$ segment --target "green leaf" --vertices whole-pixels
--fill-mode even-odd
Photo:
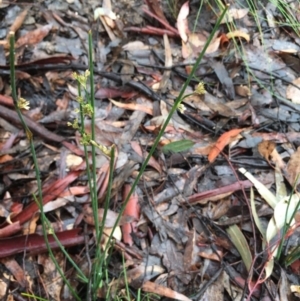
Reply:
[[[171,153],[176,153],[186,151],[191,148],[194,144],[194,142],[190,140],[185,139],[177,141],[173,142],[172,142],[164,146],[163,146],[162,150],[164,153],[173,152]]]
[[[249,272],[251,267],[252,261],[252,256],[247,242],[242,232],[237,225],[233,225],[229,227],[226,230],[234,245],[237,249],[240,254],[248,272]]]

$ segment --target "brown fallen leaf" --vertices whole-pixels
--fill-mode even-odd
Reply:
[[[19,38],[16,43],[16,48],[18,48],[27,45],[34,45],[42,41],[49,33],[53,26],[52,24],[49,24],[29,32]]]
[[[21,287],[28,287],[28,281],[27,283],[25,272],[17,262],[15,259],[9,257],[1,259],[2,264],[6,265],[5,266],[15,278],[18,283]]]
[[[237,95],[247,97],[251,96],[251,92],[248,86],[244,85],[238,85],[240,86],[235,86],[235,90],[236,94],[239,94]]]
[[[273,151],[274,150],[276,146],[275,142],[271,141],[263,141],[258,144],[258,151],[263,158],[270,164],[270,156]]]
[[[188,36],[188,40],[185,44],[182,40],[182,55],[184,59],[197,57],[199,54],[203,49],[207,41],[209,35],[208,33],[203,31],[202,33],[190,33]],[[221,36],[218,36],[218,31],[214,36],[205,53],[206,54],[211,54],[217,51],[219,48],[221,40]]]
[[[61,300],[61,293],[64,282],[63,278],[61,277],[59,272],[57,268],[57,264],[63,270],[64,270],[65,264],[65,258],[62,252],[60,251],[56,251],[52,253],[55,258],[56,262],[56,265],[47,253],[45,254],[39,254],[38,257],[38,262],[42,267],[43,265],[43,273],[41,273],[41,277],[48,293],[54,300],[59,301]]]
[[[148,104],[144,104],[126,103],[121,103],[114,100],[110,98],[109,99],[112,103],[118,107],[123,108],[127,110],[140,111],[144,112],[150,115],[153,115],[153,110]]]
[[[154,293],[159,295],[162,296],[173,299],[184,301],[191,301],[191,299],[187,297],[182,294],[175,291],[169,288],[155,283],[150,281],[147,281],[143,283],[142,290],[146,292]]]
[[[220,261],[221,258],[223,258],[223,252],[219,250],[217,250],[218,255],[215,253],[209,248],[208,247],[205,251],[199,252],[199,256],[203,258],[204,258],[216,261]]]
[[[233,129],[221,135],[217,141],[214,146],[211,150],[208,156],[208,161],[211,163],[215,160],[220,153],[225,147],[227,145],[233,141],[243,130],[244,129]]]

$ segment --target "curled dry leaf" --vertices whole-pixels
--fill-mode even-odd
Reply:
[[[232,31],[226,34],[227,38],[229,39],[238,38],[242,38],[246,40],[248,42],[250,42],[250,38],[249,34],[246,33],[240,30],[234,30],[236,31]]]
[[[189,13],[189,0],[182,5],[177,18],[177,26],[179,34],[183,42],[186,43],[188,40],[188,36],[187,34],[189,33],[187,17]]]
[[[270,156],[273,151],[276,147],[276,146],[275,142],[271,141],[263,141],[258,144],[258,151],[263,158],[268,162],[269,162],[270,158]]]
[[[267,141],[263,141],[258,144],[258,151],[262,157],[264,157],[266,161],[270,164],[270,160],[272,160],[272,162],[276,163],[276,166],[283,170],[285,169],[286,165],[285,163],[277,151],[275,142],[266,140]]]

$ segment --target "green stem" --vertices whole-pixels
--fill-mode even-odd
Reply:
[[[13,32],[11,32],[9,37],[10,45],[9,62],[10,60],[10,73],[12,96],[14,105],[20,120],[30,144],[30,148],[33,160],[36,177],[38,190],[38,199],[34,196],[37,203],[41,212],[42,224],[43,234],[45,242],[49,255],[56,267],[59,273],[77,300],[80,300],[75,291],[65,277],[63,272],[60,267],[51,249],[48,238],[47,233],[47,227],[43,219],[45,217],[43,209],[43,204],[42,187],[39,169],[38,163],[35,150],[32,132],[30,130],[24,120],[22,114],[18,105],[17,96],[16,84],[15,69],[15,36]]]

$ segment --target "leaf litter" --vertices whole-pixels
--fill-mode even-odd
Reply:
[[[137,1],[133,7],[128,0],[104,2],[102,7],[87,3],[85,7],[78,1],[55,1],[51,4],[12,4],[1,8],[5,13],[3,26],[8,32],[2,33],[0,119],[0,190],[2,198],[0,210],[1,299],[9,296],[18,300],[23,292],[33,292],[37,295],[55,300],[68,300],[71,295],[50,258],[41,231],[40,209],[31,196],[37,189],[30,150],[13,105],[8,74],[9,67],[5,52],[8,48],[7,37],[10,30],[17,34],[16,65],[19,95],[30,102],[30,110],[24,113],[26,122],[33,133],[41,173],[44,210],[58,238],[88,278],[89,272],[87,261],[93,260],[94,248],[105,248],[122,204],[173,104],[207,40],[219,13],[211,17],[211,13],[218,10],[213,3],[204,3],[199,19],[193,18],[198,9],[194,2],[174,3],[173,15],[163,1]],[[257,300],[261,294],[267,300],[299,297],[299,252],[298,248],[299,198],[299,88],[298,65],[299,39],[293,29],[277,26],[283,15],[269,3],[265,11],[256,9],[256,15],[266,15],[265,31],[260,31],[250,8],[237,3],[230,7],[222,25],[214,37],[182,101],[183,108],[175,112],[124,212],[114,234],[115,243],[107,253],[114,267],[107,265],[112,276],[98,292],[98,297],[124,297],[124,263],[128,285],[133,289],[167,298],[182,300]],[[96,142],[106,148],[116,145],[116,161],[109,209],[104,225],[103,239],[95,246],[95,223],[87,187],[86,164],[79,134],[68,125],[77,109],[77,85],[72,76],[73,71],[84,72],[87,68],[87,38],[89,29],[93,31],[94,43],[96,114]],[[97,189],[99,204],[98,220],[102,222],[109,175],[109,158],[97,150]],[[79,293],[84,285],[76,279],[76,272],[66,265],[65,256],[49,232],[49,241],[59,265]],[[205,95],[195,93],[200,82],[204,83]],[[91,122],[86,120],[84,127],[87,133],[91,132]],[[19,284],[17,291],[8,279],[12,279]],[[299,20],[296,7],[290,13]],[[45,267],[37,273],[35,265]],[[286,222],[290,226],[283,232]],[[258,40],[258,32],[264,36]]]

